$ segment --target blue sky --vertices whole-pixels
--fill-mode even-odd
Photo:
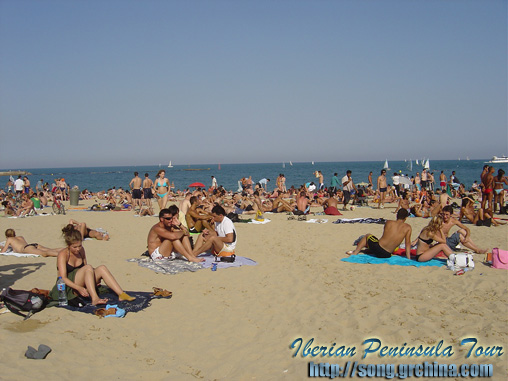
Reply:
[[[255,1],[56,1],[0,0],[0,168],[56,167],[159,164],[172,160],[173,164],[370,160],[400,160],[419,157],[435,159],[484,158],[508,153],[507,108],[507,1],[484,0],[400,1],[379,0]]]

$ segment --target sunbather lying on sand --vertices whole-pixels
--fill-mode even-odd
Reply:
[[[35,254],[40,255],[44,257],[56,257],[61,249],[51,249],[35,243],[28,244],[26,240],[21,236],[16,236],[14,229],[8,229],[4,232],[7,239],[4,247],[2,248],[1,253],[5,253],[10,246],[15,253],[29,254]]]

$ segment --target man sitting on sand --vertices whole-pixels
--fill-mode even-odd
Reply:
[[[189,238],[189,232],[181,223],[178,218],[179,214],[179,208],[175,205],[171,205],[168,209],[162,209],[159,213],[159,222],[150,229],[147,239],[148,250],[150,257],[154,260],[158,260],[166,258],[173,258],[173,252],[183,255],[189,262],[201,262],[205,259],[199,259],[193,254],[191,244]]]
[[[407,210],[401,208],[397,213],[397,217],[396,221],[387,221],[384,227],[383,234],[379,240],[371,234],[367,234],[361,238],[355,250],[345,252],[349,255],[356,255],[364,248],[368,248],[377,258],[390,258],[394,250],[405,240],[406,254],[407,259],[411,259],[411,237],[412,229],[410,225],[405,222],[409,214]]]
[[[233,223],[226,215],[224,208],[219,205],[215,205],[212,209],[213,220],[215,223],[215,231],[205,229],[202,234],[198,237],[193,254],[197,255],[211,249],[216,256],[230,256],[235,254],[235,250],[237,239],[237,235]]]
[[[59,252],[64,248],[51,249],[35,243],[28,244],[26,240],[21,236],[16,236],[14,229],[8,229],[4,232],[7,239],[4,246],[1,251],[1,253],[5,253],[10,246],[14,252],[24,254],[33,254],[40,255],[44,257],[57,257]]]
[[[329,198],[324,201],[322,205],[324,210],[325,215],[342,215],[338,209],[337,207],[338,203],[338,201],[335,197],[335,193],[331,190],[329,193]]]
[[[442,238],[446,239],[446,243],[452,250],[457,251],[457,246],[461,243],[466,247],[472,250],[476,253],[485,254],[488,250],[478,248],[470,238],[470,232],[469,228],[456,219],[452,217],[453,213],[453,207],[450,205],[445,205],[442,210],[443,222],[441,230],[444,236]],[[449,237],[448,236],[450,231],[453,226],[457,226],[459,230],[455,232]]]

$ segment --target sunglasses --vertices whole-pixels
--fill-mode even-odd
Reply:
[[[168,221],[173,220],[174,217],[162,217],[163,219]]]

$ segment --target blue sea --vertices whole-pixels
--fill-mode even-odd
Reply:
[[[50,184],[57,178],[64,178],[71,187],[77,185],[80,190],[87,189],[93,192],[104,190],[114,187],[128,189],[135,170],[143,178],[146,172],[153,180],[159,169],[165,169],[167,178],[174,184],[176,189],[185,190],[192,182],[201,182],[208,188],[211,184],[211,175],[215,176],[219,184],[230,190],[236,191],[238,187],[238,181],[243,177],[252,176],[254,183],[263,178],[271,179],[268,187],[271,191],[275,186],[277,176],[281,173],[285,175],[287,189],[293,185],[297,187],[305,183],[312,181],[316,182],[313,172],[319,170],[324,174],[325,186],[329,186],[331,178],[336,171],[340,178],[345,175],[346,170],[351,170],[354,183],[367,182],[368,174],[372,170],[374,183],[385,162],[317,162],[313,164],[308,162],[277,163],[241,164],[222,164],[219,169],[219,164],[185,165],[174,165],[173,169],[165,166],[127,166],[105,167],[51,168],[19,168],[15,169],[28,171],[33,174],[29,177],[33,188],[39,179]],[[483,166],[488,159],[483,160],[438,160],[430,162],[430,169],[434,174],[436,182],[439,182],[440,170],[445,172],[447,179],[453,170],[461,182],[468,188],[476,181],[480,182],[480,175]],[[412,170],[410,170],[410,161],[395,161],[389,163],[388,176],[397,171],[412,177],[423,168],[412,162]],[[0,176],[0,184],[5,190],[8,176]],[[495,164],[495,169],[503,168],[508,174],[508,164]]]

